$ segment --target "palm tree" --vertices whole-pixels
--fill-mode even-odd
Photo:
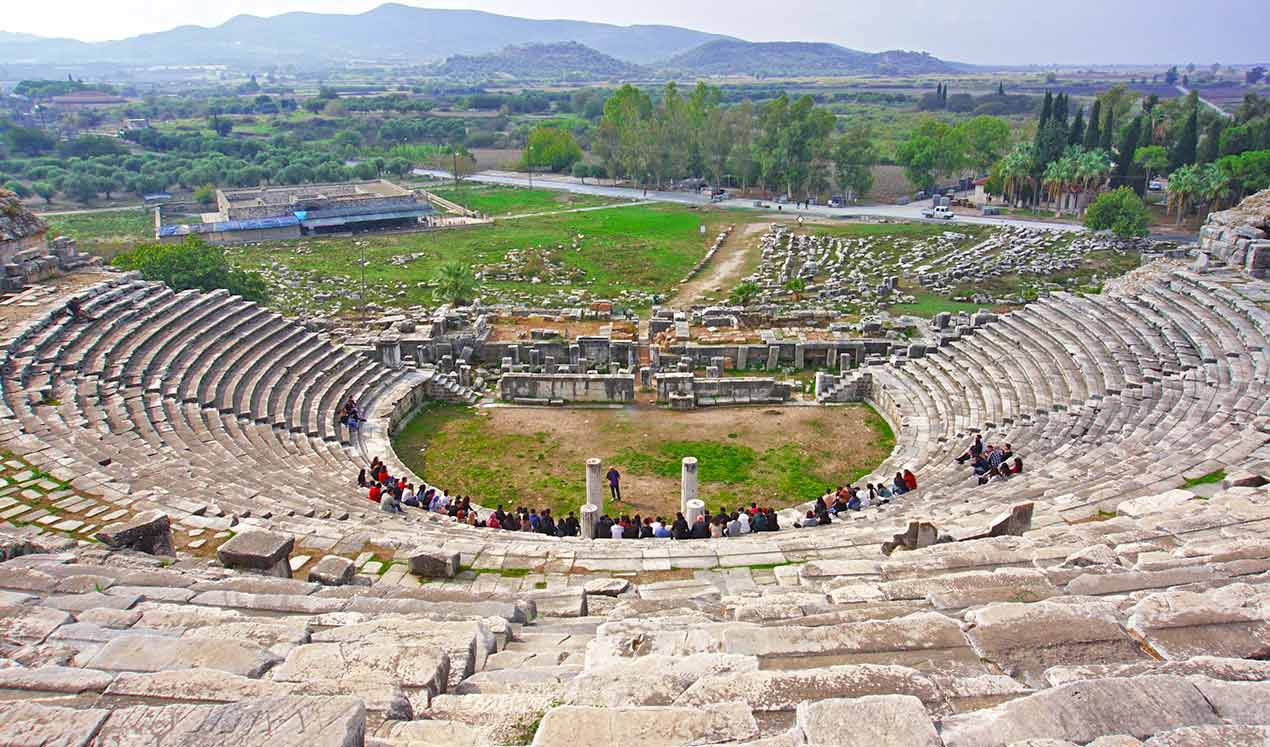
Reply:
[[[1186,165],[1177,169],[1169,176],[1168,191],[1168,209],[1177,209],[1177,225],[1182,225],[1186,211],[1197,195],[1201,193],[1203,186],[1202,176],[1199,167],[1192,165]]]
[[[1000,161],[998,168],[1002,179],[1006,201],[1017,205],[1017,199],[1022,187],[1030,181],[1031,166],[1034,159],[1032,145],[1028,143],[1020,143]]]
[[[451,262],[441,268],[437,286],[434,291],[434,295],[438,301],[460,306],[466,304],[473,296],[476,285],[475,273],[466,265],[456,262]]]
[[[806,281],[799,277],[795,277],[785,282],[783,286],[785,290],[789,291],[792,295],[795,302],[801,300],[801,294],[806,288]]]
[[[1093,191],[1099,190],[1105,183],[1113,168],[1113,164],[1105,151],[1081,149],[1076,157],[1075,170],[1076,183],[1079,187],[1081,195]]]
[[[760,292],[759,287],[755,283],[746,281],[739,284],[733,288],[730,294],[730,299],[733,304],[742,306],[746,306],[753,302],[758,296]]]

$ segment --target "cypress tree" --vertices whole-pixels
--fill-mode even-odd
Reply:
[[[1088,150],[1092,150],[1100,147],[1100,136],[1101,102],[1096,99],[1090,112],[1089,123],[1085,131],[1083,145]]]
[[[1196,162],[1198,141],[1198,105],[1196,102],[1192,107],[1189,115],[1170,156],[1170,166],[1171,170],[1187,164],[1192,164]]]
[[[1053,108],[1053,98],[1051,93],[1047,91],[1044,97],[1038,124],[1038,134],[1043,129],[1050,119]]]
[[[1225,119],[1218,118],[1212,121],[1206,129],[1205,134],[1200,143],[1197,153],[1197,163],[1204,164],[1215,162],[1219,158],[1220,141],[1221,135],[1225,128]]]
[[[1134,166],[1133,160],[1143,124],[1142,116],[1140,115],[1132,120],[1121,139],[1117,153],[1116,162],[1116,171],[1117,183],[1122,185],[1127,184],[1136,188],[1146,185],[1131,185],[1132,170]]]
[[[1059,93],[1055,99],[1051,118],[1066,128],[1068,113],[1068,97],[1063,93]]]
[[[1103,119],[1101,131],[1100,147],[1104,150],[1110,152],[1113,147],[1113,142],[1115,135],[1115,115],[1114,108],[1109,107]],[[1136,134],[1134,139],[1136,140]]]
[[[1083,107],[1078,106],[1069,134],[1068,145],[1079,146],[1083,145],[1085,134],[1085,127]]]
[[[999,82],[998,87],[998,96],[1004,97],[1007,94],[1005,94],[1003,82]]]

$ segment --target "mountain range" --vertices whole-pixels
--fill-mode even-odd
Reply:
[[[504,66],[525,60],[524,45],[576,45],[555,50],[582,60],[603,79],[639,74],[635,66],[693,74],[841,75],[880,72],[947,72],[952,65],[922,53],[898,52],[866,53],[834,45],[791,42],[755,43],[721,35],[672,26],[652,25],[625,26],[569,20],[535,20],[467,10],[428,9],[390,3],[360,14],[287,13],[266,18],[241,14],[216,27],[184,26],[114,41],[90,42],[0,32],[0,59],[17,64],[61,66],[99,63],[137,66],[221,64],[244,68],[289,65],[302,69],[341,67],[353,62],[452,66],[470,72],[502,73]],[[633,66],[624,73],[620,65]]]

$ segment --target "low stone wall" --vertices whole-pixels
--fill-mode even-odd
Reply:
[[[1242,270],[1259,279],[1270,278],[1270,201],[1270,190],[1264,190],[1247,198],[1233,209],[1212,213],[1200,231],[1200,249],[1214,259],[1235,269]]]
[[[557,374],[509,373],[503,375],[500,381],[500,400],[529,404],[580,402],[625,403],[634,401],[636,380],[635,375],[609,374]]]
[[[678,409],[689,409],[693,407],[751,404],[776,404],[788,401],[792,395],[792,384],[769,378],[747,377],[743,378],[723,377],[717,378],[697,377],[690,373],[675,373],[671,374],[659,374],[656,378],[657,400]]]

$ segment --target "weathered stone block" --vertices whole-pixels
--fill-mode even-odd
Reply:
[[[161,511],[152,510],[140,512],[127,521],[110,524],[104,527],[95,534],[96,538],[112,549],[128,549],[155,555],[175,556],[169,517]]]
[[[309,580],[327,586],[339,586],[349,584],[352,580],[356,570],[353,561],[343,557],[334,555],[328,555],[321,559],[309,572]]]
[[[409,565],[411,573],[428,578],[451,578],[458,574],[460,563],[460,555],[456,552],[448,552],[435,548],[420,547],[406,553],[405,558]]]
[[[289,560],[294,544],[294,538],[263,531],[254,530],[238,534],[221,545],[217,551],[218,558],[224,566],[231,568],[286,578],[292,577]]]

